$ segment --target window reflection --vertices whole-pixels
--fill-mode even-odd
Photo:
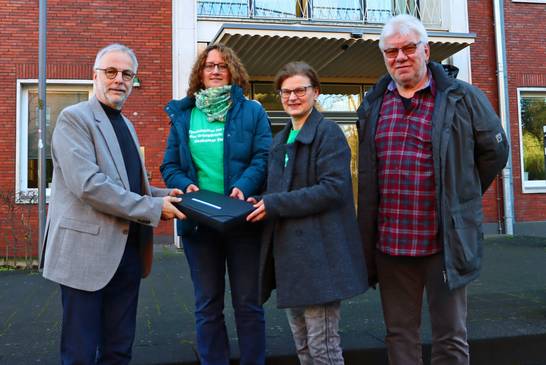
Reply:
[[[356,112],[356,111],[360,103],[361,85],[351,85],[321,84],[321,93],[318,98],[318,107],[321,111],[328,112]]]
[[[393,0],[366,0],[366,21],[369,23],[384,23],[390,18],[393,13]]]
[[[274,88],[273,83],[254,83],[253,86],[253,98],[261,103],[264,108],[268,111],[281,111],[283,110],[279,95]]]
[[[524,93],[520,99],[520,120],[522,131],[524,174],[523,181],[542,180],[546,180],[545,165],[545,151],[544,146],[546,118],[546,95],[537,93]]]
[[[289,18],[300,17],[302,13],[300,1],[272,0],[254,0],[254,15],[261,17],[278,17]]]
[[[323,112],[356,112],[357,109],[361,102],[362,90],[366,90],[368,86],[357,84],[321,84],[321,93],[318,98],[317,103],[317,108]],[[282,111],[283,109],[280,98],[274,88],[273,83],[253,83],[253,98],[259,101],[267,111]]]
[[[89,93],[85,91],[72,91],[68,92],[56,91],[50,92],[48,91],[46,97],[47,106],[46,109],[46,133],[44,150],[46,159],[46,181],[48,185],[51,182],[52,174],[51,143],[52,134],[58,117],[61,111],[66,107],[88,99]],[[38,93],[36,89],[28,91],[28,142],[27,157],[28,161],[27,168],[27,188],[38,188],[38,142],[39,138],[38,127]]]
[[[312,10],[313,18],[318,19],[325,19],[334,20],[341,19],[347,21],[358,21],[362,19],[362,5],[360,0],[314,0]]]
[[[199,0],[197,3],[197,14],[204,16],[215,16],[238,17],[246,17],[249,15],[248,8],[248,0]]]

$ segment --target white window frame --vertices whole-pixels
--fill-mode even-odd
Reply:
[[[529,3],[546,3],[546,0],[512,0],[512,2]]]
[[[521,88],[517,88],[518,121],[519,134],[520,154],[520,159],[521,187],[523,193],[546,193],[546,180],[538,180],[528,181],[524,179],[524,160],[523,137],[523,133],[521,119],[521,102],[522,94],[533,93],[542,94],[546,94],[546,87],[523,87]]]
[[[17,86],[16,115],[16,177],[15,181],[16,203],[32,203],[31,195],[35,196],[38,192],[38,188],[28,188],[27,183],[28,155],[28,92],[31,87],[38,87],[38,79],[17,79]],[[47,79],[47,92],[58,90],[67,91],[88,91],[90,98],[93,94],[93,84],[92,80],[57,79]],[[48,199],[50,194],[50,189],[46,187],[46,199]]]

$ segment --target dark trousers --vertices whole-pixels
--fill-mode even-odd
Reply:
[[[94,292],[80,290],[61,285],[61,289],[63,309],[63,318],[61,340],[61,359],[63,365],[112,364],[128,364],[131,359],[132,345],[134,340],[138,297],[141,274],[141,262],[138,245],[128,243],[120,264],[113,278],[104,288]]]
[[[426,290],[432,330],[432,345],[431,364],[436,365],[467,365],[469,361],[469,350],[467,340],[466,324],[467,308],[466,288],[464,287],[450,291],[444,277],[444,270],[442,253],[424,257],[396,257],[378,253],[376,257],[380,292],[385,322],[387,328],[386,343],[390,365],[422,365],[422,352],[420,338],[421,314],[424,290]]]
[[[194,288],[197,347],[201,365],[228,365],[230,356],[229,343],[223,314],[224,306],[226,264],[227,265],[238,338],[241,365],[263,365],[265,361],[265,324],[263,307],[258,303],[258,274],[260,243],[257,234],[221,234],[200,226],[197,231],[191,235],[183,237],[184,249],[190,269]]]

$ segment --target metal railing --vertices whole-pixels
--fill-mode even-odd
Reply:
[[[382,24],[393,15],[404,14],[410,14],[420,18],[428,28],[442,28],[442,0],[197,0],[199,17],[214,17],[248,19],[266,19],[282,21],[299,20],[322,22],[351,23]]]

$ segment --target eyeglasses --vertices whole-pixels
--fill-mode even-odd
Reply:
[[[383,50],[384,53],[387,58],[392,59],[396,58],[398,55],[400,50],[407,56],[412,55],[416,52],[417,46],[423,42],[421,41],[420,41],[416,43],[411,43],[404,46],[400,48],[390,48]]]
[[[215,71],[216,68],[218,68],[218,72],[222,73],[227,72],[228,68],[228,65],[225,63],[205,63],[204,68],[205,71],[209,73]]]
[[[312,85],[309,85],[305,86],[299,87],[292,89],[280,89],[279,91],[279,95],[284,99],[288,99],[291,95],[293,93],[298,97],[302,97],[306,95],[307,89],[313,87]]]
[[[106,78],[111,79],[115,79],[119,73],[123,74],[122,75],[122,79],[125,81],[130,81],[134,78],[136,74],[130,70],[119,70],[113,67],[109,67],[104,69],[100,68],[96,68],[96,70],[104,71]]]

